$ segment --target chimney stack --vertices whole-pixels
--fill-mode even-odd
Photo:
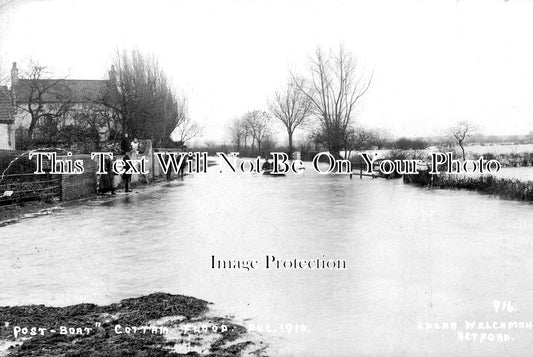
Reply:
[[[18,82],[18,70],[16,62],[13,62],[13,65],[11,71],[11,91],[13,103],[14,105],[16,102],[16,96],[15,89]]]
[[[13,62],[13,65],[11,71],[11,86],[12,88],[17,84],[18,80],[18,72],[17,63],[15,62]]]
[[[111,68],[109,72],[109,80],[114,83],[116,82],[116,73],[114,65],[111,65]]]

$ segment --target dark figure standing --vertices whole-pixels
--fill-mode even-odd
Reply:
[[[124,164],[125,162],[124,169],[124,173],[122,174],[122,178],[124,182],[125,188],[125,192],[132,192],[129,188],[130,183],[132,174],[130,173],[131,167],[130,158],[126,153],[123,158]]]
[[[112,161],[108,158],[106,158],[105,162],[105,166],[106,174],[104,174],[100,175],[100,183],[99,190],[101,194],[103,194],[109,191],[114,195],[115,194],[114,179],[114,173],[112,170]]]
[[[123,137],[121,143],[121,147],[122,153],[126,155],[126,154],[130,152],[132,148],[131,149],[131,144],[128,138],[128,134],[126,132]]]
[[[178,174],[178,175],[182,180],[184,176],[185,167],[187,166],[188,168],[189,164],[189,160],[190,161],[193,159],[189,156],[187,154],[182,164],[179,169]]]

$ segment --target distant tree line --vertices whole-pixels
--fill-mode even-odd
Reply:
[[[275,92],[269,100],[266,111],[257,110],[246,113],[232,121],[228,127],[230,147],[244,155],[263,155],[268,153],[270,146],[291,153],[297,150],[303,153],[311,153],[326,149],[336,157],[344,156],[348,158],[353,151],[376,149],[409,150],[423,150],[433,146],[446,147],[459,146],[462,158],[466,159],[465,146],[472,143],[507,142],[520,143],[533,142],[533,132],[523,136],[513,136],[503,137],[481,135],[474,124],[467,120],[458,121],[445,131],[441,137],[411,138],[402,137],[395,139],[385,130],[365,127],[356,121],[357,106],[368,91],[372,81],[372,73],[365,70],[355,56],[341,46],[336,50],[325,51],[319,47],[310,58],[306,70],[301,73],[290,72],[286,84]],[[277,145],[274,139],[279,128],[287,133],[288,146]],[[305,133],[296,145],[294,137],[297,131]],[[254,117],[261,113],[260,120]]]
[[[268,146],[274,146],[275,122],[286,131],[288,139],[288,152],[292,153],[295,149],[294,134],[297,129],[306,129],[309,133],[309,139],[313,144],[327,149],[336,157],[340,157],[340,152],[352,150],[368,141],[370,132],[355,127],[355,112],[356,106],[370,86],[372,76],[360,69],[354,56],[341,46],[337,51],[325,51],[319,48],[310,59],[306,73],[300,74],[290,72],[288,81],[283,88],[276,90],[268,102],[268,111],[256,110],[247,113],[231,122],[228,131],[231,142],[235,150],[263,155]],[[299,146],[307,146],[305,142]]]

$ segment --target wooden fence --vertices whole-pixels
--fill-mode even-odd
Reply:
[[[12,204],[19,204],[25,202],[40,200],[51,200],[61,196],[61,177],[58,175],[49,175],[51,174],[38,175],[31,173],[24,173],[20,174],[5,175],[3,179],[0,183],[0,206]]]

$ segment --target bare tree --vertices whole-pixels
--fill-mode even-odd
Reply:
[[[0,14],[2,14],[8,7],[13,1],[11,0],[0,0]]]
[[[176,132],[176,136],[179,141],[184,144],[189,141],[201,135],[203,129],[187,115],[184,120],[179,124],[175,131]]]
[[[30,121],[27,131],[27,136],[28,144],[32,145],[36,140],[34,133],[37,127],[41,127],[41,135],[40,139],[52,143],[56,140],[61,126],[64,122],[66,116],[72,107],[72,92],[70,88],[64,84],[64,79],[50,79],[44,67],[32,65],[30,70],[26,75],[19,79],[16,95],[16,105],[19,110],[28,114]]]
[[[270,123],[271,116],[268,112],[259,110],[255,110],[244,114],[243,119],[245,126],[250,133],[252,137],[252,150],[255,143],[257,141],[259,155],[261,155],[261,146],[264,140],[271,136],[273,132]]]
[[[66,127],[62,131],[62,138],[69,146],[73,144],[83,145],[85,150],[101,150],[101,145],[103,140],[114,139],[112,134],[118,131],[117,123],[113,114],[107,107],[103,106],[99,103],[82,103],[72,115],[72,119]]]
[[[370,144],[373,139],[374,139],[375,135],[374,131],[370,129],[363,127],[359,127],[355,128],[351,126],[348,130],[346,144],[345,158],[349,158],[352,151],[357,151],[363,149],[364,146]]]
[[[387,130],[383,129],[374,129],[373,132],[373,137],[371,141],[371,144],[375,146],[379,149],[381,149],[386,146],[390,144],[392,140],[392,136],[391,135]]]
[[[274,150],[276,146],[276,141],[274,137],[273,133],[269,133],[269,134],[265,136],[261,143],[261,148],[265,154],[266,155],[268,155],[268,153]]]
[[[346,152],[347,150],[346,158],[350,157],[352,151],[360,151],[368,148],[373,146],[377,146],[379,150],[386,145],[390,143],[391,138],[389,133],[383,130],[379,129],[367,128],[363,126],[358,126],[356,127],[352,127],[348,129]]]
[[[354,109],[357,103],[370,87],[372,76],[360,71],[356,60],[352,54],[340,46],[337,53],[331,51],[327,54],[318,47],[314,56],[311,60],[309,70],[309,76],[304,84],[296,81],[298,89],[302,91],[313,104],[313,110],[319,121],[321,133],[320,138],[334,156],[339,157],[341,150],[347,146],[347,134],[353,122]],[[293,78],[297,77],[293,73]]]
[[[166,75],[160,67],[155,57],[136,51],[129,52],[118,52],[115,58],[114,65],[117,71],[116,84],[118,88],[116,97],[108,96],[104,102],[104,104],[114,109],[121,118],[123,131],[135,137],[152,139],[155,146],[161,146],[170,140],[170,135],[186,118],[186,102],[184,96],[178,97],[172,88]]]
[[[306,121],[312,112],[312,101],[299,89],[303,87],[303,79],[293,77],[289,81],[286,86],[282,91],[276,91],[273,98],[269,102],[269,110],[274,116],[276,118],[281,121],[287,130],[289,145],[289,152],[293,153],[293,137],[294,131]]]
[[[246,129],[242,119],[240,118],[236,118],[231,121],[227,127],[228,132],[231,143],[234,145],[237,151],[241,151],[241,144],[242,142],[246,143],[246,137],[247,133],[245,129]]]
[[[449,129],[449,135],[454,138],[457,143],[460,147],[462,152],[462,157],[464,161],[466,158],[464,146],[465,141],[475,133],[477,129],[473,124],[465,120],[457,122],[454,126]]]

